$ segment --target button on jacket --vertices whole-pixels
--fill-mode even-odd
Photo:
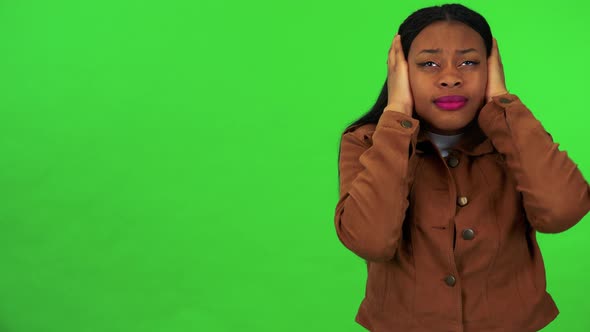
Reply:
[[[558,233],[567,230],[580,221],[590,209],[590,188],[577,166],[553,141],[551,136],[515,94],[505,94],[493,98],[479,113],[476,123],[445,158],[420,128],[418,120],[401,112],[384,111],[377,124],[351,126],[342,135],[339,164],[340,196],[335,209],[335,225],[337,236],[344,246],[367,261],[368,275],[365,294],[355,320],[370,331],[430,332],[434,331],[481,332],[531,332],[540,330],[557,317],[559,311],[550,294],[546,292],[545,268],[535,232]]]

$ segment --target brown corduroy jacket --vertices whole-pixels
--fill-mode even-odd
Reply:
[[[563,232],[578,223],[590,209],[590,188],[577,166],[568,156],[515,94],[505,94],[493,98],[478,114],[477,122],[445,158],[421,130],[417,119],[399,112],[385,111],[377,123],[351,127],[342,135],[339,164],[340,196],[335,211],[335,225],[338,238],[350,250],[367,261],[368,273],[365,296],[356,315],[356,322],[373,332],[535,332],[548,325],[560,312],[547,290],[544,262],[536,239],[536,232],[549,233]]]

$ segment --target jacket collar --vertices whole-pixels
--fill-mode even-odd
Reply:
[[[476,122],[476,123],[468,127],[461,139],[452,149],[453,150],[462,152],[464,154],[474,156],[486,154],[494,152],[494,147],[491,141],[483,132]],[[435,151],[435,144],[430,139],[425,130],[421,126],[417,138],[416,153],[424,153],[427,151]]]

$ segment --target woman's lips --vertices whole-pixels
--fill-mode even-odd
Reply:
[[[455,110],[459,109],[465,105],[467,101],[467,98],[463,96],[454,95],[452,96],[445,96],[437,98],[434,102],[440,109],[447,110]]]

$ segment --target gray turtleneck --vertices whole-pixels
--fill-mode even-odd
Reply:
[[[445,157],[448,155],[448,150],[452,148],[460,139],[463,133],[454,135],[442,135],[433,133],[427,130],[426,133],[431,140],[437,147],[441,153],[442,156]]]

